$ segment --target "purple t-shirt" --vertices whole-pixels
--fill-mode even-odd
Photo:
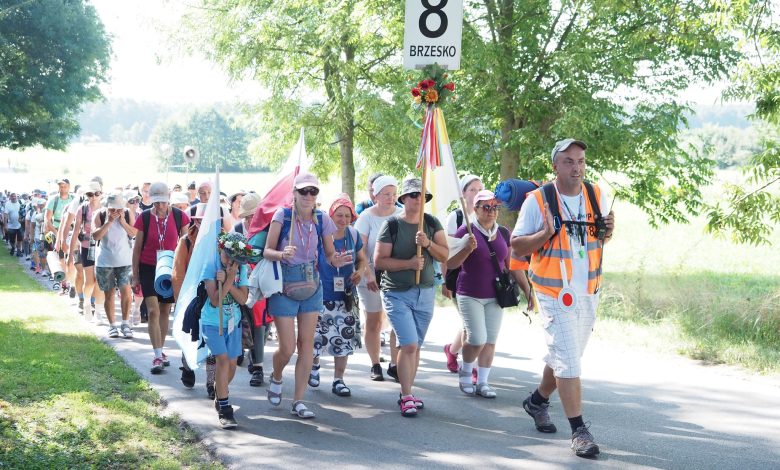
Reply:
[[[295,219],[291,223],[295,225],[295,233],[293,245],[297,247],[295,254],[292,258],[282,261],[286,264],[293,265],[314,261],[318,258],[318,245],[319,243],[317,229],[315,225],[318,217],[314,216],[310,222],[301,222]],[[322,213],[322,237],[329,236],[336,232],[337,228],[332,220],[326,213]],[[284,208],[279,208],[274,215],[271,221],[282,225],[284,221]],[[277,247],[280,251],[289,244],[289,235],[278,242]],[[292,226],[290,232],[292,234]]]
[[[490,250],[485,237],[472,226],[472,230],[477,241],[477,249],[469,255],[463,263],[456,285],[456,294],[482,299],[495,298],[496,294],[493,283],[498,273],[495,264],[490,258]],[[496,258],[500,267],[504,269],[509,250],[508,238],[504,239],[500,230],[491,244],[496,252]],[[462,226],[455,233],[455,238],[461,238],[467,234],[466,226]]]

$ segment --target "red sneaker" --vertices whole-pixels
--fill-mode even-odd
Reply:
[[[458,354],[451,354],[450,349],[451,344],[446,344],[444,347],[444,352],[447,359],[447,367],[449,371],[453,373],[457,373],[459,368],[458,359]]]

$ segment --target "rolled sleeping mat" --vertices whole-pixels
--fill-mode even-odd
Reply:
[[[496,198],[501,201],[508,210],[515,211],[519,211],[528,193],[541,186],[534,181],[515,179],[509,179],[498,183],[494,192]]]
[[[53,251],[49,251],[46,256],[46,261],[52,276],[57,283],[65,279],[65,271],[63,266],[62,261],[59,257],[57,252]]]
[[[162,250],[157,252],[157,259],[154,284],[155,291],[162,297],[173,297],[172,273],[173,265],[174,251],[168,250]]]

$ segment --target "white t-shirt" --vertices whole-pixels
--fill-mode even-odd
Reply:
[[[377,239],[382,225],[385,221],[394,215],[398,215],[403,212],[403,208],[396,208],[395,212],[387,216],[377,216],[372,214],[374,207],[367,209],[361,213],[354,225],[360,234],[367,237],[367,242],[365,245],[365,251],[369,260],[370,265],[370,269],[374,269],[373,256]],[[359,286],[365,287],[366,283],[365,275],[360,282]]]
[[[21,205],[19,201],[15,202],[8,200],[5,205],[4,211],[6,215],[7,224],[7,228],[13,230],[21,228],[21,222],[19,218],[19,212]]]
[[[453,237],[459,227],[457,224],[457,209],[449,213],[446,221],[445,228],[447,234]],[[469,218],[472,223],[477,221],[477,217],[476,219],[476,214],[474,211]]]
[[[570,246],[562,248],[571,250],[572,256],[572,279],[568,279],[570,285],[577,294],[588,295],[587,287],[589,264],[587,255],[581,257],[577,254],[582,250],[587,251],[580,242],[579,238],[569,236]],[[540,208],[535,198],[531,198],[522,205],[512,236],[518,236],[531,235],[543,229],[544,223]],[[583,221],[585,216],[585,200],[587,194],[584,190],[579,196],[566,196],[559,193],[561,200],[559,211],[563,220],[571,220],[578,217]],[[602,189],[600,204],[603,216],[608,209],[606,193]],[[560,239],[556,237],[553,242],[555,247]]]
[[[132,263],[132,247],[126,231],[122,227],[120,221],[116,220],[109,226],[108,230],[101,240],[96,256],[96,267],[117,267],[130,266]],[[99,217],[99,214],[104,211],[95,211],[95,217]],[[124,213],[120,217],[125,218]]]

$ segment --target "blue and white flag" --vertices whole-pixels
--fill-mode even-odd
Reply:
[[[211,194],[206,206],[204,216],[192,252],[180,293],[175,306],[173,326],[173,335],[191,369],[197,369],[199,365],[208,356],[208,350],[201,337],[198,341],[192,341],[190,334],[182,331],[184,316],[186,310],[191,301],[195,298],[200,281],[207,279],[215,279],[219,254],[217,248],[217,239],[222,227],[219,202],[220,195],[219,178],[219,170],[217,169],[212,188]]]

